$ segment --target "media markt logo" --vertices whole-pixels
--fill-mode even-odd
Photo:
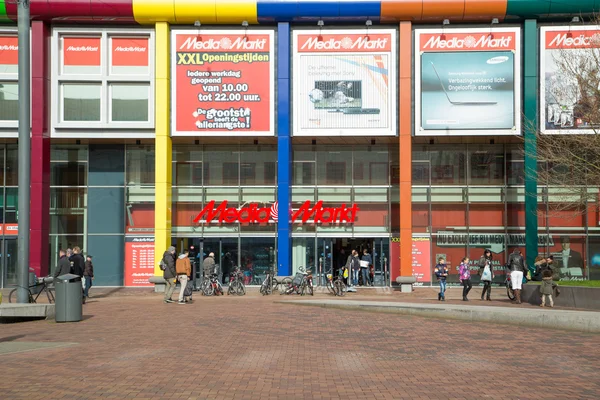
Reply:
[[[379,38],[373,39],[366,35],[361,35],[353,39],[350,37],[346,36],[340,39],[336,39],[332,37],[326,40],[322,40],[319,36],[309,36],[301,46],[300,50],[385,50],[388,43],[388,38]]]
[[[67,51],[74,52],[96,52],[98,51],[98,47],[92,46],[74,46],[70,45],[72,46],[67,47]]]
[[[146,51],[146,47],[134,46],[119,46],[115,48],[116,53],[117,52],[144,52]]]
[[[574,36],[572,32],[560,32],[548,43],[547,47],[552,48],[586,47],[600,47],[600,33],[598,32],[591,35],[587,35],[583,33],[579,34],[578,36]]]
[[[180,45],[179,50],[267,50],[267,38],[258,38],[250,41],[247,36],[237,36],[233,41],[231,37],[224,37],[218,40],[211,38],[204,40],[199,36],[190,36]]]
[[[0,51],[18,51],[18,45],[14,45],[10,44],[12,45],[0,45]]]
[[[495,48],[502,49],[511,47],[513,40],[513,36],[511,35],[495,36],[486,32],[486,34],[476,35],[468,35],[463,38],[456,37],[456,36],[449,39],[442,39],[445,35],[435,35],[430,37],[423,46],[423,50],[432,49],[486,49]]]

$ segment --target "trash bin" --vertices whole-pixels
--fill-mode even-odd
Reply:
[[[82,288],[81,277],[73,274],[66,274],[60,276],[54,280],[55,286],[55,318],[56,322],[77,322],[82,320]]]

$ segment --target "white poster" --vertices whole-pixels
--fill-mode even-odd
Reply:
[[[548,134],[583,134],[596,133],[600,125],[600,121],[596,120],[599,114],[595,98],[595,94],[600,86],[600,77],[598,73],[598,65],[600,61],[600,26],[556,26],[541,28],[540,43],[541,47],[540,62],[540,127],[542,132]]]
[[[397,134],[396,82],[396,30],[368,30],[299,30],[294,32],[293,37],[294,60],[293,67],[293,136],[393,136]]]

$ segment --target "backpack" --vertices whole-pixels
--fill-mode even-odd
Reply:
[[[163,271],[165,271],[167,267],[167,265],[164,261],[164,256],[163,259],[162,258],[159,264],[159,268]]]

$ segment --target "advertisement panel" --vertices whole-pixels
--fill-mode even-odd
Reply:
[[[416,135],[424,136],[441,135],[511,135],[520,134],[520,28],[470,28],[437,30],[425,29],[415,31],[415,47],[419,52],[415,60],[415,115]]]
[[[149,283],[148,279],[154,275],[154,237],[125,237],[125,287],[149,287],[154,285]]]
[[[432,278],[432,270],[430,244],[430,237],[412,237],[412,274],[415,279],[416,277],[416,285],[421,286],[425,283],[430,283]]]
[[[298,30],[293,32],[293,136],[343,136],[347,135],[364,136],[393,136],[397,134],[396,80],[396,65],[397,51],[395,30],[372,29],[374,30]]]
[[[600,26],[555,26],[541,28],[540,44],[541,48],[540,61],[540,127],[543,133],[550,134],[584,134],[595,133],[600,126],[599,121],[592,121],[598,116],[597,105],[594,99],[600,83],[600,78],[597,73],[597,67],[600,60]]]
[[[134,66],[145,67],[149,66],[149,50],[148,48],[149,38],[116,38],[111,38],[112,49],[111,66],[120,66],[127,67]]]
[[[172,111],[172,136],[273,136],[275,131],[274,124],[274,30],[173,30],[171,47]]]
[[[97,37],[63,37],[63,66],[91,66],[95,67],[101,65],[101,53],[100,49],[101,45],[101,38]]]
[[[0,32],[0,74],[7,73],[17,73],[18,55],[18,39],[16,35],[8,34],[4,34]]]

